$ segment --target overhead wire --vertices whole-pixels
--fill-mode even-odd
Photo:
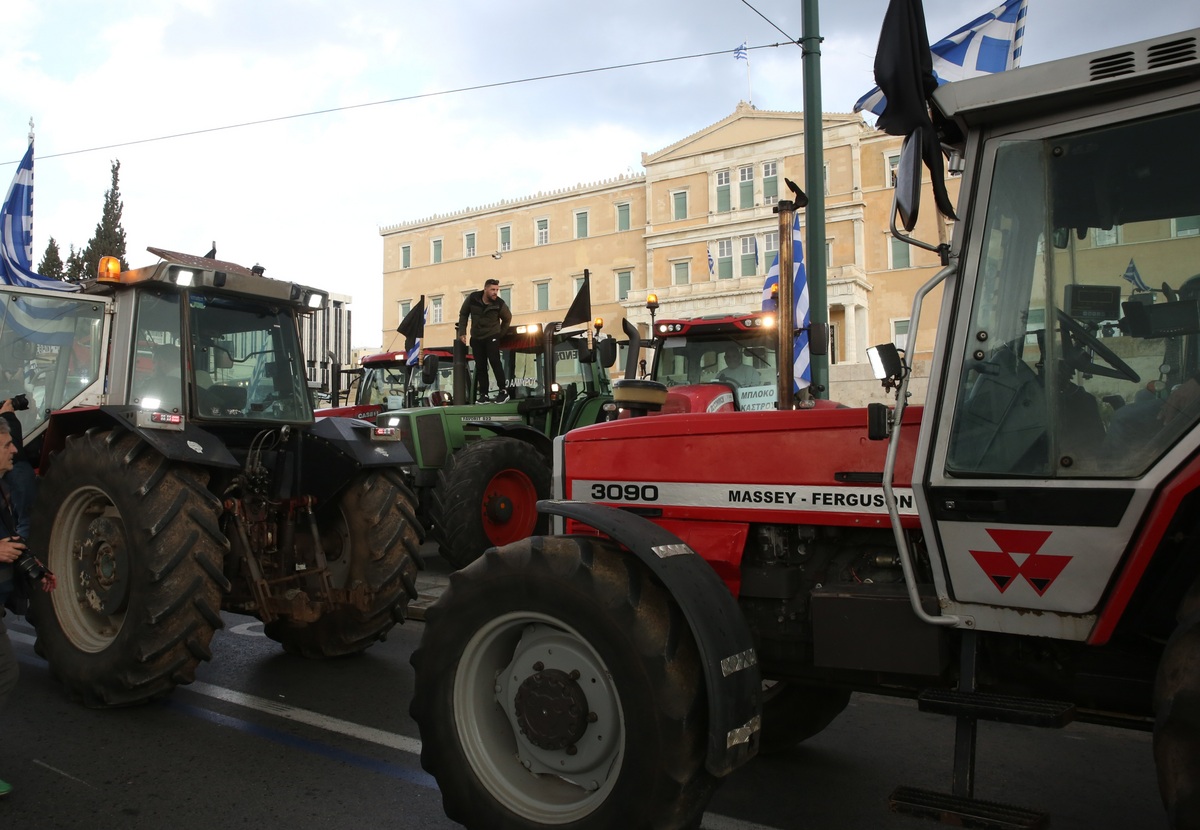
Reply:
[[[789,40],[793,45],[800,45],[800,41],[792,37],[764,14],[756,8],[747,0],[740,0],[745,6],[757,14],[769,25]]]
[[[37,156],[38,161],[194,136],[353,110],[443,96],[536,82],[626,69],[731,54],[732,48],[708,52],[554,73],[422,93],[381,100],[284,115],[174,133],[170,134],[42,155]],[[771,43],[746,48],[752,50],[775,48],[786,45],[782,43]],[[0,167],[18,164],[20,159],[0,163]],[[788,45],[795,45],[789,38]],[[779,27],[767,20],[772,26]],[[778,30],[787,37],[787,33]]]

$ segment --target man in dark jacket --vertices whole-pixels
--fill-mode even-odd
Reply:
[[[500,295],[499,280],[487,279],[481,291],[472,292],[463,302],[455,332],[462,343],[469,345],[476,367],[477,401],[486,399],[489,386],[488,365],[496,376],[498,391],[497,400],[503,400],[506,395],[506,378],[496,340],[506,334],[511,320],[511,311]],[[467,326],[468,318],[471,324],[470,339],[468,344]]]

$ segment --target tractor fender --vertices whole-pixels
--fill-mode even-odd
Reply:
[[[237,469],[241,466],[220,438],[186,420],[182,429],[156,428],[142,427],[137,424],[138,407],[127,405],[107,405],[98,407],[84,407],[57,412],[51,415],[43,445],[41,470],[43,474],[50,463],[51,454],[64,446],[68,436],[82,433],[97,427],[105,429],[116,427],[136,434],[165,458],[202,466]]]
[[[491,421],[469,421],[471,425],[499,436],[512,437],[531,445],[541,453],[549,463],[552,458],[553,442],[540,431],[526,424]]]
[[[757,754],[761,721],[761,675],[752,635],[732,594],[705,560],[673,534],[645,518],[620,509],[604,505],[560,500],[541,500],[537,506],[541,512],[581,522],[605,534],[637,556],[664,585],[683,612],[702,658],[708,699],[708,741],[706,768],[715,776],[725,776]]]

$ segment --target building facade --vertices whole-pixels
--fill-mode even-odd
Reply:
[[[780,226],[775,204],[790,195],[786,179],[806,190],[803,113],[762,111],[742,102],[730,116],[641,159],[645,172],[381,228],[384,251],[384,343],[410,307],[424,294],[429,312],[425,339],[431,344],[449,343],[463,298],[489,278],[498,279],[516,323],[561,321],[587,269],[590,274],[593,314],[605,318],[607,331],[619,335],[622,316],[648,330],[647,293],[657,294],[659,319],[760,309],[763,281],[778,251]],[[865,365],[865,348],[887,340],[912,349],[919,366],[932,348],[938,296],[930,297],[920,333],[908,332],[911,296],[938,269],[937,255],[892,238],[889,221],[901,140],[873,129],[858,115],[823,115],[824,176],[826,280],[831,328],[831,397],[851,403],[880,398]],[[940,224],[928,196],[916,237],[937,243]],[[957,180],[950,179],[951,197],[957,196]]]

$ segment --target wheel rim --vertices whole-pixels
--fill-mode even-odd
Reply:
[[[463,651],[454,680],[452,697],[459,742],[469,764],[484,787],[504,807],[532,822],[553,825],[578,821],[600,807],[609,797],[621,770],[625,739],[625,724],[618,694],[605,663],[581,635],[559,620],[545,615],[524,612],[508,614],[490,621],[474,635]]]
[[[71,493],[64,501],[53,526],[47,558],[50,569],[63,577],[50,597],[57,618],[65,636],[79,650],[94,653],[105,650],[118,635],[125,620],[132,563],[124,524],[119,512],[105,493],[94,487],[82,487]]]
[[[537,496],[536,488],[527,474],[515,469],[506,469],[493,476],[485,490],[481,506],[481,512],[484,531],[492,545],[502,546],[530,536],[533,532],[537,518],[536,500]]]

